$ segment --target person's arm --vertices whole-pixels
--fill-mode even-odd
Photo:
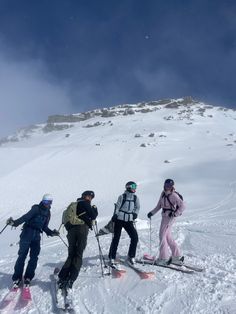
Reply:
[[[118,198],[117,203],[116,201],[114,215],[118,215],[119,211],[119,210],[121,207],[123,200],[123,195],[120,195]]]
[[[37,205],[34,205],[28,212],[19,218],[15,220],[14,221],[14,225],[12,226],[16,227],[20,225],[25,222],[27,223],[29,221],[37,214],[39,210]]]
[[[50,214],[47,220],[44,225],[42,230],[46,233],[47,236],[58,236],[60,234],[58,230],[54,229],[55,230],[51,230],[48,226],[50,219],[51,215],[50,217]]]
[[[95,217],[94,220],[96,217],[96,215],[94,214],[92,214],[92,208],[89,202],[85,201],[80,201],[82,202],[78,202],[77,207],[77,216],[87,224],[90,229],[92,229],[92,217]]]
[[[161,203],[163,195],[163,192],[162,192],[158,202],[155,208],[147,214],[148,218],[152,218],[150,217],[154,215],[162,208]]]
[[[151,211],[152,215],[156,214],[162,207],[161,205],[162,197],[163,193],[162,193],[157,204],[155,208]]]

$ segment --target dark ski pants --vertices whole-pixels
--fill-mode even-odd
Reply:
[[[114,236],[110,247],[109,256],[110,259],[115,259],[118,246],[121,234],[122,229],[123,227],[128,234],[131,240],[128,253],[128,256],[132,258],[135,257],[138,240],[138,235],[133,223],[133,221],[129,221],[127,222],[119,220],[116,220],[114,224]]]
[[[61,281],[73,281],[73,282],[77,279],[82,263],[83,253],[86,247],[87,243],[87,238],[89,229],[87,225],[83,224],[84,225],[77,225],[68,230],[68,234],[67,235],[69,247],[68,248],[68,257],[60,272],[58,276]]]
[[[37,266],[38,256],[40,252],[40,233],[38,230],[29,228],[28,227],[24,229],[23,230],[20,236],[19,248],[17,261],[16,261],[14,269],[14,273],[12,277],[13,281],[20,279],[22,279],[23,275],[24,267],[26,258],[29,251],[30,258],[23,278],[27,278],[31,280],[34,276],[35,274],[35,270]]]

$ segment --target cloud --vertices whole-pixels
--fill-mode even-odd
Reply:
[[[58,113],[67,113],[73,111],[71,101],[69,95],[69,88],[67,84],[61,80],[56,81],[49,73],[44,63],[40,60],[17,61],[9,59],[0,46],[0,137],[7,135],[19,128],[34,123],[45,121],[48,115]]]

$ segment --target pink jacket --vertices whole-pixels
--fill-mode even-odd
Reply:
[[[164,191],[161,194],[160,198],[155,208],[151,211],[153,215],[157,213],[161,208],[164,209],[175,209],[175,216],[179,216],[182,215],[184,208],[185,210],[184,203],[179,196],[175,191],[168,195],[168,197],[171,203],[173,204],[174,208],[172,208],[171,204],[170,204]],[[170,213],[170,211],[165,211],[165,213],[162,209],[162,216],[164,216],[168,217],[168,216]]]

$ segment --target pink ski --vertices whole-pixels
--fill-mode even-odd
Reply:
[[[25,301],[31,301],[32,299],[30,289],[29,287],[23,287],[22,292],[22,299]]]
[[[19,288],[12,288],[6,295],[3,299],[0,304],[0,310],[2,310],[7,307],[11,304],[12,304],[15,299],[18,295]],[[14,303],[16,303],[15,301]],[[14,307],[14,304],[13,305]]]
[[[121,278],[125,275],[126,271],[123,269],[119,269],[111,267],[111,273],[113,278]]]

